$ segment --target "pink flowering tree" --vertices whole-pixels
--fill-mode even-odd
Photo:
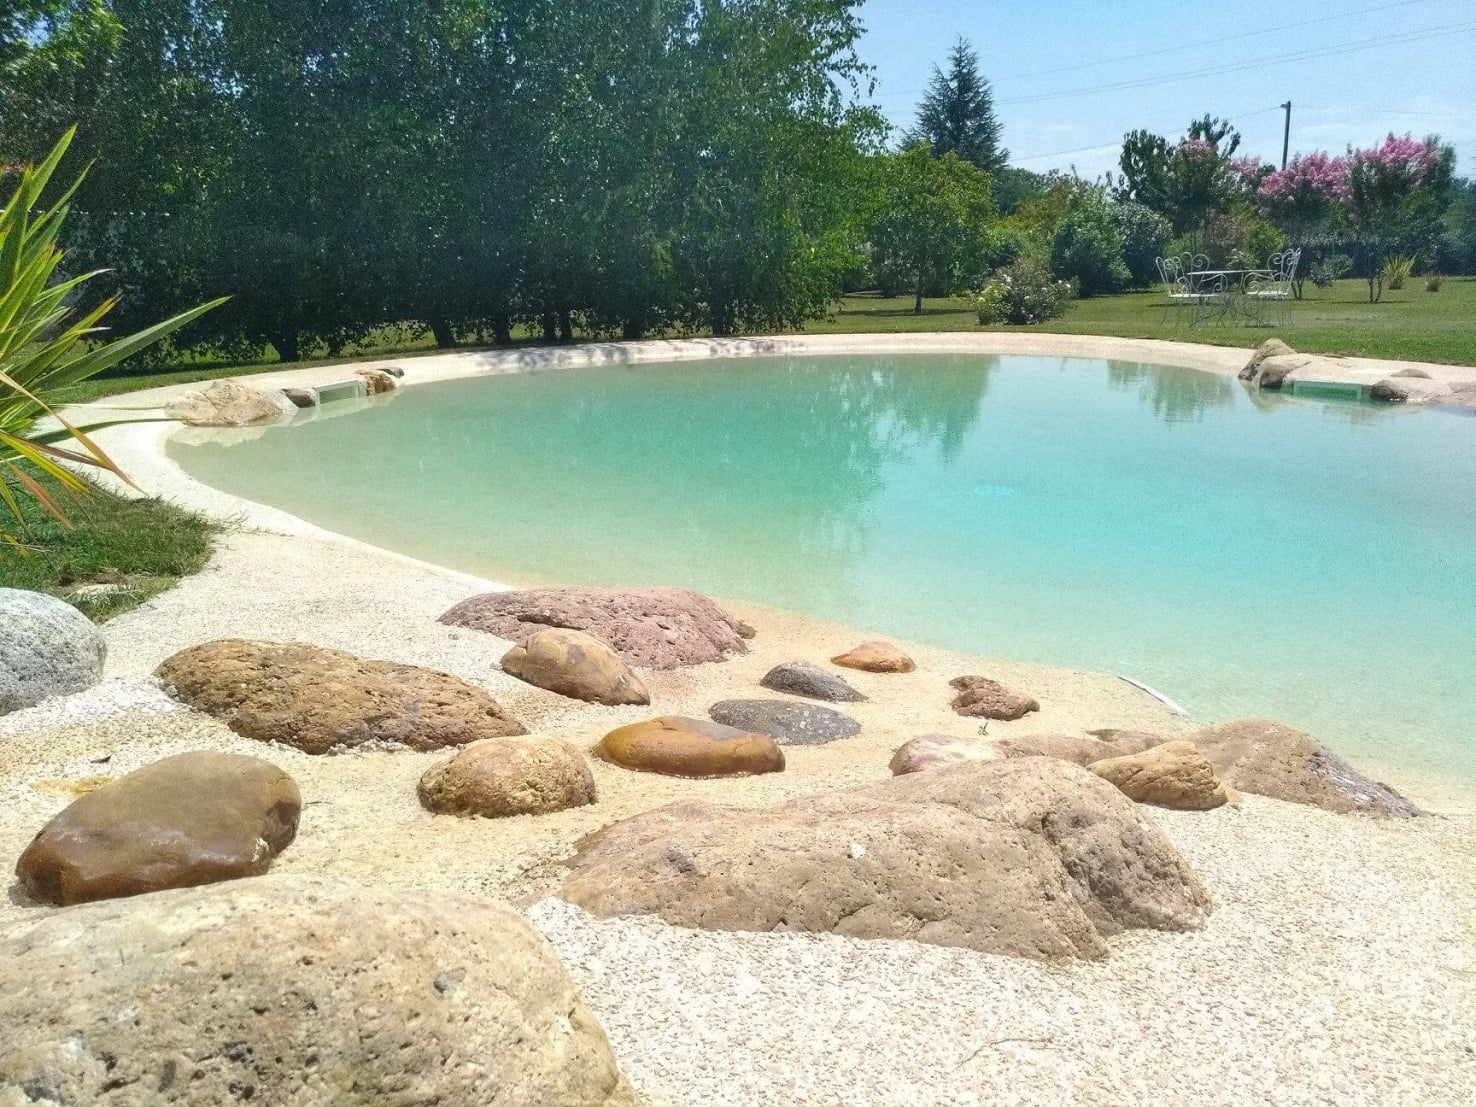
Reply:
[[[1346,207],[1368,281],[1370,302],[1377,302],[1383,292],[1381,273],[1384,260],[1391,250],[1400,249],[1413,253],[1426,248],[1450,200],[1454,171],[1454,150],[1433,137],[1423,140],[1390,134],[1379,146],[1349,151],[1347,158]]]

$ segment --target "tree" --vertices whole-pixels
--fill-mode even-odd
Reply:
[[[1052,243],[1051,268],[1058,277],[1075,281],[1080,295],[1085,297],[1117,291],[1129,282],[1130,273],[1123,256],[1124,236],[1100,190],[1082,188],[1072,199]]]
[[[1167,219],[1142,204],[1132,201],[1119,201],[1110,205],[1109,212],[1123,239],[1122,256],[1135,287],[1144,287],[1159,279],[1156,262],[1165,254],[1171,235],[1171,227]]]
[[[1183,138],[1173,144],[1161,136],[1140,129],[1126,134],[1119,160],[1121,176],[1109,182],[1114,199],[1140,202],[1169,219],[1176,234],[1200,234],[1211,215],[1227,210],[1232,200],[1245,190],[1245,169],[1233,157],[1241,138],[1228,122],[1206,115],[1190,123]]]
[[[988,174],[950,152],[935,158],[927,145],[919,143],[903,152],[881,158],[879,197],[871,237],[874,258],[880,263],[896,267],[910,276],[915,292],[914,314],[921,314],[924,289],[932,281],[952,290],[980,276],[994,214]]]
[[[934,66],[928,89],[918,109],[916,126],[907,138],[908,145],[925,142],[935,157],[951,153],[992,175],[1006,168],[1008,153],[1001,144],[1002,129],[994,111],[991,84],[979,72],[978,55],[966,40],[960,38],[949,53],[947,74]]]
[[[1377,302],[1383,292],[1382,269],[1384,260],[1393,249],[1432,251],[1439,234],[1442,218],[1450,202],[1453,182],[1454,150],[1434,136],[1422,141],[1390,134],[1380,146],[1350,151],[1347,156],[1348,211],[1355,232],[1371,302]]]

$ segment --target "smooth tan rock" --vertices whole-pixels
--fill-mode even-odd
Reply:
[[[1046,756],[1085,766],[1093,762],[1125,752],[1118,745],[1105,743],[1097,739],[1060,734],[1032,734],[1017,736],[1003,736],[992,740],[992,744],[1006,758]]]
[[[1191,742],[1178,739],[1140,752],[1096,761],[1088,766],[1090,771],[1111,783],[1136,802],[1182,810],[1208,810],[1222,806],[1232,798],[1231,790],[1218,778],[1213,767]]]
[[[1039,958],[1106,957],[1106,938],[1129,928],[1197,929],[1211,910],[1210,900],[1187,863],[1151,820],[1115,788],[1077,766],[1044,757],[1009,761],[971,762],[891,778],[885,782],[806,796],[763,810],[744,810],[697,802],[678,803],[613,825],[582,841],[560,895],[597,916],[652,914],[671,924],[714,930],[834,933],[863,938],[903,939]]]
[[[1411,817],[1425,813],[1391,788],[1364,776],[1310,734],[1273,721],[1252,719],[1225,722],[1197,731],[1188,737],[1211,764],[1220,778],[1240,791],[1321,807],[1338,813],[1363,812],[1382,816]]]
[[[239,381],[224,379],[213,382],[208,388],[187,394],[165,409],[170,417],[195,427],[246,427],[270,425],[280,422],[290,410],[289,402],[283,397],[270,395]]]
[[[621,727],[607,734],[592,750],[595,755],[608,762],[630,769],[688,778],[707,778],[751,775],[782,771],[786,765],[783,751],[770,736],[748,732],[711,721],[681,716],[665,716]]]
[[[642,705],[650,703],[650,695],[643,683],[608,645],[591,635],[579,631],[563,629],[545,629],[531,634],[502,657],[501,664],[504,671],[526,682],[571,698],[608,705]]]
[[[687,665],[721,661],[748,652],[737,620],[708,598],[690,590],[671,587],[650,588],[559,588],[494,592],[472,597],[457,604],[439,618],[442,623],[483,631],[515,642],[547,626],[581,630],[610,645],[627,664],[650,669],[669,669]]]
[[[1254,380],[1261,366],[1268,358],[1295,354],[1294,350],[1282,340],[1275,338],[1270,338],[1261,343],[1243,369],[1239,372],[1239,380]]]
[[[461,816],[500,817],[544,814],[596,802],[596,784],[587,762],[574,746],[560,738],[544,736],[487,739],[464,747],[451,758],[429,768],[419,780],[418,793],[422,805],[433,812]]]
[[[179,701],[222,719],[234,732],[256,740],[282,743],[315,755],[354,748],[407,748],[423,751],[468,744],[481,739],[526,733],[522,725],[506,713],[486,692],[445,673],[409,665],[361,659],[349,653],[303,644],[227,639],[184,649],[163,662],[156,671],[167,692]]]
[[[297,784],[283,770],[258,758],[215,752],[191,752],[168,757],[83,794],[46,824],[19,858],[15,871],[28,895],[41,902],[66,905],[261,875],[295,838],[302,802]]]
[[[910,739],[895,751],[889,765],[892,775],[903,775],[967,761],[996,759],[1001,755],[988,742],[940,734],[925,734]]]
[[[261,878],[24,915],[0,928],[0,1104],[90,1107],[391,1107],[564,1107],[636,1107],[637,1098],[622,1079],[606,1038],[547,943],[507,904],[438,891],[365,888],[326,878],[276,874]]]
[[[1035,698],[1006,688],[997,682],[981,676],[960,676],[949,682],[959,692],[952,702],[953,710],[960,715],[1006,721],[1012,721],[1039,710],[1039,703]]]
[[[906,673],[914,671],[915,663],[910,657],[889,643],[877,640],[864,642],[850,650],[831,659],[835,665],[875,673]]]

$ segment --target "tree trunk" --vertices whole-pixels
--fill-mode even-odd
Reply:
[[[456,339],[450,324],[445,318],[432,318],[429,322],[437,347],[441,349],[449,349],[456,347]]]
[[[566,308],[562,308],[559,313],[559,334],[561,342],[570,343],[573,341],[573,333],[571,311]]]
[[[294,330],[282,330],[272,335],[270,341],[277,351],[280,363],[301,361],[298,333]]]
[[[542,316],[542,336],[544,341],[549,342],[555,341],[557,337],[557,321],[554,313],[550,310],[545,310]]]
[[[646,331],[646,325],[644,319],[639,317],[634,317],[623,320],[622,333],[623,339],[634,341],[643,339]]]
[[[915,290],[915,298],[914,315],[921,315],[923,311],[923,301],[924,279],[923,272],[919,270],[917,276]]]
[[[500,346],[510,345],[512,340],[510,330],[510,318],[504,314],[494,316],[494,343]]]

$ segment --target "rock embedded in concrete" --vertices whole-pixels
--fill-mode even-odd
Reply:
[[[949,685],[959,691],[952,702],[953,710],[959,715],[1011,722],[1040,709],[1036,698],[1009,689],[989,678],[968,675],[954,678]]]
[[[245,427],[266,426],[281,422],[291,409],[290,404],[280,393],[270,394],[233,379],[216,380],[206,389],[188,393],[166,408],[166,413],[172,418],[196,427]]]
[[[748,652],[738,621],[706,596],[680,587],[648,588],[557,588],[493,592],[465,599],[440,617],[442,623],[482,631],[516,642],[533,632],[550,627],[581,630],[609,644],[627,664],[644,668],[665,669],[724,660]]]
[[[1219,777],[1238,790],[1296,803],[1307,804],[1340,813],[1361,812],[1382,816],[1413,817],[1425,812],[1388,786],[1367,778],[1310,734],[1271,720],[1243,719],[1212,725],[1187,737],[1214,767]]]
[[[280,768],[254,757],[203,751],[170,756],[81,795],[43,827],[17,861],[16,872],[28,896],[41,902],[62,906],[261,875],[295,838],[302,802],[297,784]]]
[[[395,375],[378,368],[367,368],[356,371],[356,376],[364,383],[366,395],[371,396],[386,394],[394,391],[400,387],[399,382]]]
[[[502,670],[523,681],[568,697],[609,706],[650,704],[650,695],[643,682],[606,643],[582,631],[549,628],[532,633],[506,653],[501,660]]]
[[[0,1103],[135,1107],[244,1104],[332,1107],[433,1103],[441,1107],[637,1106],[638,1100],[621,1076],[608,1042],[548,944],[507,904],[443,892],[361,887],[328,878],[278,875],[26,915],[0,928]]]
[[[47,698],[86,690],[101,681],[107,651],[106,641],[98,627],[75,607],[51,595],[22,589],[0,588],[0,715],[36,705]]]
[[[860,732],[860,726],[852,719],[834,710],[817,705],[766,699],[735,699],[718,702],[709,709],[709,715],[715,721],[746,732],[767,735],[782,745],[819,745],[854,736]]]
[[[278,742],[315,755],[359,748],[406,748],[422,751],[466,745],[478,740],[526,733],[524,727],[484,691],[446,673],[415,666],[362,659],[348,653],[306,644],[227,639],[188,648],[166,659],[155,671],[167,693],[181,702],[219,718],[239,735],[261,741]]]
[[[605,736],[593,749],[594,754],[607,762],[629,769],[687,778],[708,778],[742,776],[782,771],[785,766],[784,754],[773,738],[710,721],[680,716],[665,716],[617,728]]]
[[[1449,384],[1426,377],[1402,377],[1397,374],[1390,377],[1382,379],[1371,386],[1370,395],[1372,399],[1385,402],[1398,402],[1414,404],[1440,404],[1455,400],[1456,392]]]
[[[1091,763],[1089,770],[1115,786],[1135,802],[1182,810],[1209,810],[1222,806],[1234,798],[1232,790],[1218,778],[1213,767],[1191,742],[1177,739],[1140,752],[1108,758]]]
[[[432,812],[459,816],[495,818],[523,815],[541,815],[596,802],[596,784],[589,766],[578,750],[566,740],[548,736],[489,738],[461,748],[454,756],[427,769],[419,780],[418,793],[422,805]]]
[[[318,395],[312,388],[286,388],[281,391],[283,395],[295,408],[304,409],[316,407],[319,403]]]
[[[862,643],[850,650],[832,658],[832,663],[844,667],[875,673],[907,673],[915,670],[915,663],[910,657],[891,644],[883,641],[871,640]]]
[[[861,702],[868,698],[841,677],[807,661],[788,661],[775,666],[759,681],[763,686],[772,690],[829,702]]]
[[[1076,766],[1045,757],[1010,761],[970,762],[891,778],[886,782],[806,796],[763,810],[740,810],[696,801],[674,804],[613,825],[583,841],[559,895],[597,916],[653,914],[669,924],[713,930],[833,933],[862,938],[904,939],[1044,959],[1106,957],[1106,938],[1130,928],[1189,930],[1203,927],[1212,902],[1187,863],[1153,823],[1114,787]]]
[[[1295,351],[1281,339],[1275,338],[1270,338],[1261,343],[1243,369],[1239,372],[1239,379],[1247,381],[1254,380],[1257,376],[1261,366],[1267,359],[1279,356],[1294,355]]]

